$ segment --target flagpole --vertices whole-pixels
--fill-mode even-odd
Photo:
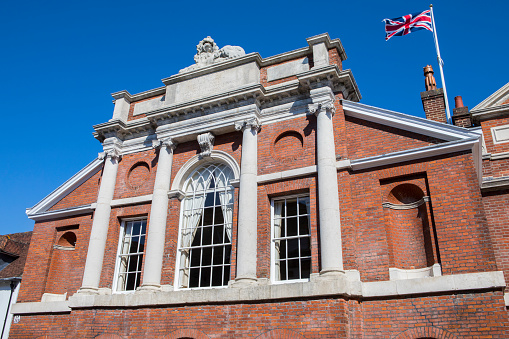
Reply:
[[[431,16],[433,28],[433,33],[436,50],[437,54],[437,58],[440,70],[442,84],[444,93],[445,105],[447,116],[447,122],[451,124],[451,117],[449,109],[448,99],[447,94],[445,81],[444,77],[443,66],[443,60],[441,59],[436,29],[433,11],[433,6],[431,3],[430,7],[431,11]]]

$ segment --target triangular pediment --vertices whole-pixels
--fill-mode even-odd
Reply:
[[[509,83],[508,83],[502,87],[494,93],[480,103],[471,110],[473,112],[490,108],[509,104]]]
[[[103,161],[97,158],[90,163],[73,176],[52,192],[32,207],[27,209],[26,212],[29,218],[36,220],[41,216],[45,214],[51,213],[50,208],[70,194],[77,188],[91,178],[91,177],[102,169]]]

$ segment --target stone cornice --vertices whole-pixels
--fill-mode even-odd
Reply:
[[[328,34],[329,33],[323,33],[306,39],[311,49],[313,45],[324,42],[327,48],[328,49],[335,48],[338,50],[341,60],[343,61],[347,59],[346,53],[343,46],[341,42],[338,37],[337,39],[331,40]]]
[[[497,178],[489,179],[483,178],[483,181],[481,187],[481,191],[485,192],[489,191],[504,190],[509,189],[509,177],[500,177],[502,178]]]
[[[339,91],[343,92],[344,99],[352,101],[359,101],[362,97],[352,73],[351,70],[346,70],[340,71],[337,65],[330,65],[320,68],[314,68],[308,71],[298,74],[297,75],[297,79],[304,88],[311,88],[314,83],[324,82],[328,82],[328,84],[335,92]]]
[[[506,105],[501,105],[492,107],[484,108],[476,110],[471,110],[470,112],[475,122],[479,122],[490,119],[506,115],[509,115],[509,104],[504,104]]]

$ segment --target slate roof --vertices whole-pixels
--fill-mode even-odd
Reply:
[[[19,277],[22,276],[32,234],[32,232],[25,232],[23,233],[17,233],[0,236],[0,252],[6,255],[14,258],[14,260],[3,269],[0,272],[0,279]]]

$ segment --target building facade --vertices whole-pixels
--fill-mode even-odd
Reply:
[[[471,123],[460,127],[440,122],[443,112],[443,94],[427,80],[427,91],[421,94],[428,120],[359,103],[361,96],[351,71],[342,69],[347,56],[340,41],[324,34],[308,38],[306,47],[267,58],[235,46],[218,47],[209,36],[198,44],[195,64],[164,80],[162,87],[132,95],[126,91],[114,93],[115,105],[112,119],[96,126],[94,135],[102,144],[105,152],[27,212],[35,225],[22,287],[13,312],[19,319],[10,332],[14,338],[467,338],[507,336],[509,322],[504,299],[507,246],[503,239],[505,226],[499,215],[489,198],[485,190],[488,158],[482,144],[490,145],[485,130],[474,127],[475,113],[459,109]]]

